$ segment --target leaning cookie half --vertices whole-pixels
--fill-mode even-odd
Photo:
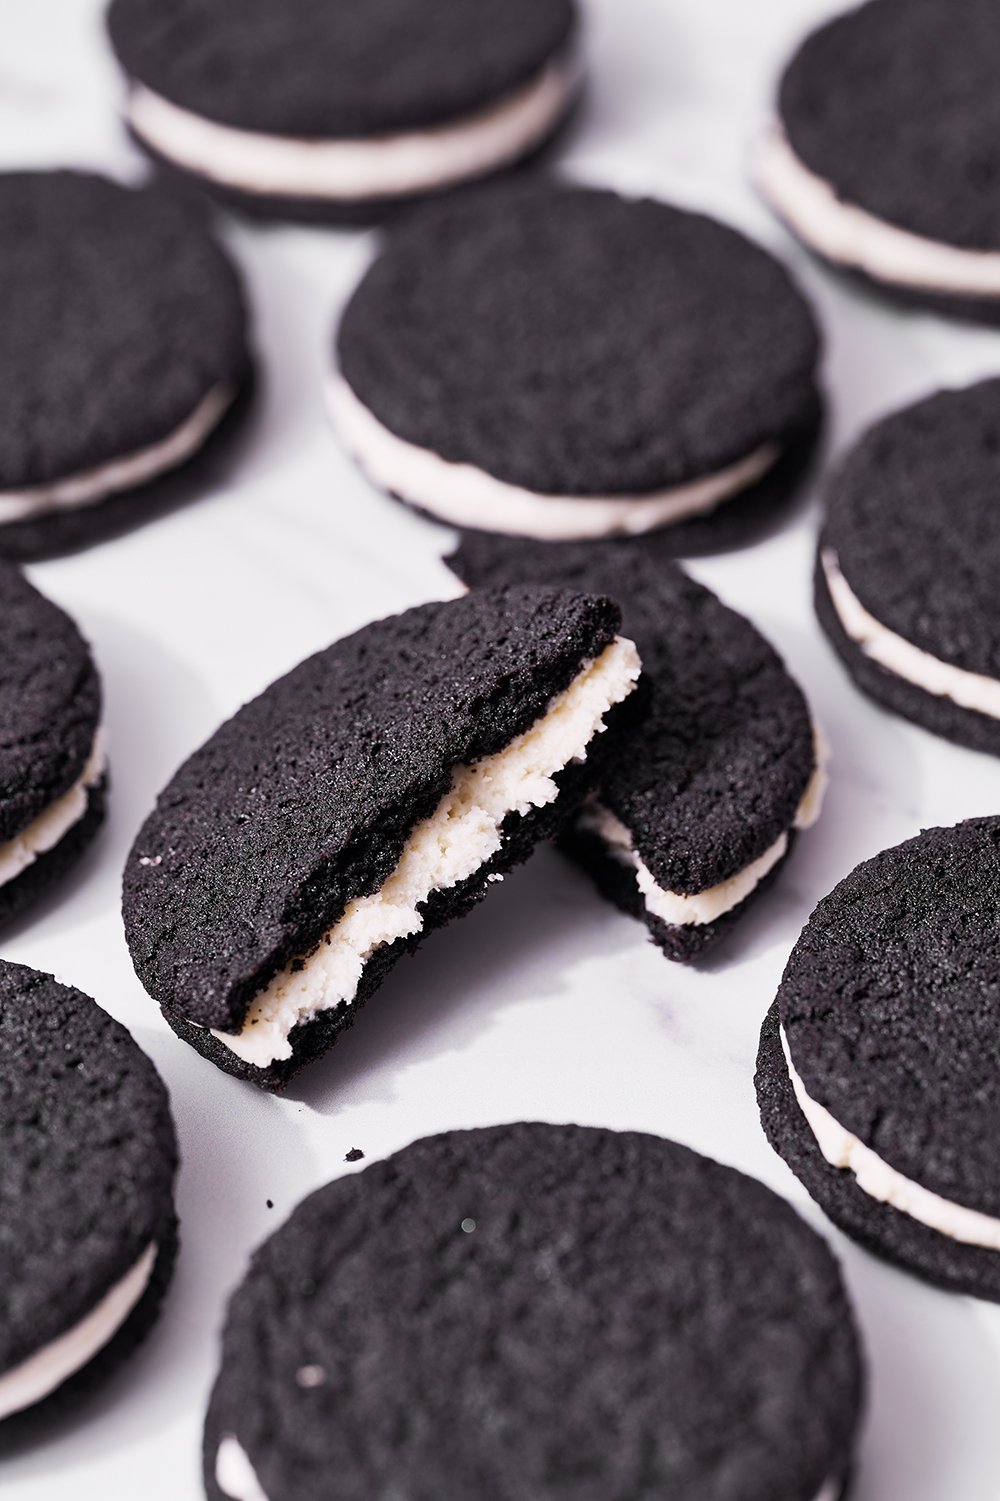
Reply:
[[[1000,1120],[995,1083],[1000,1062],[1000,972],[997,913],[1000,908],[1000,818],[982,818],[947,828],[935,828],[862,864],[819,904],[794,949],[761,1036],[756,1083],[762,1121],[769,1140],[834,1222],[873,1252],[944,1287],[1000,1302],[1000,1183],[995,1146]]]
[[[785,1202],[756,1181],[674,1143],[646,1135],[570,1126],[519,1124],[434,1136],[318,1191],[261,1247],[231,1301],[205,1434],[205,1483],[210,1501],[363,1501],[376,1497],[572,1501],[614,1496],[635,1501],[839,1501],[852,1461],[863,1396],[863,1370],[851,1307],[830,1249]]]
[[[458,601],[427,605],[370,625],[300,665],[226,723],[175,775],[137,838],[125,869],[125,930],[137,973],[176,1031],[220,1067],[267,1087],[280,1087],[305,1062],[328,1049],[402,953],[415,947],[422,935],[472,907],[502,873],[557,830],[596,781],[601,758],[598,742],[612,712],[634,689],[640,670],[636,648],[618,634],[621,613],[608,599],[540,588],[485,591]]]

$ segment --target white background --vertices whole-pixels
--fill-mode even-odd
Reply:
[[[80,986],[129,1026],[163,1071],[172,1092],[184,1161],[178,1188],[184,1251],[159,1328],[118,1378],[44,1445],[0,1463],[4,1501],[179,1500],[199,1496],[200,1428],[224,1301],[250,1250],[309,1189],[344,1171],[349,1147],[377,1158],[428,1132],[527,1117],[639,1128],[674,1137],[763,1178],[834,1239],[859,1308],[871,1361],[872,1393],[855,1501],[995,1501],[999,1494],[1000,1314],[990,1306],[933,1291],[870,1258],[832,1231],[761,1136],[751,1084],[757,1032],[794,939],[816,900],[860,859],[931,824],[997,811],[996,766],[883,714],[853,691],[820,634],[809,606],[816,499],[782,536],[691,570],[760,624],[799,675],[834,746],[833,781],[824,817],[718,963],[700,974],[673,966],[552,852],[544,849],[471,916],[399,966],[352,1033],[282,1101],[221,1075],[172,1036],[132,974],[117,913],[120,872],[136,828],[179,761],[243,701],[309,653],[369,619],[443,593],[450,585],[438,559],[449,536],[371,491],[339,451],[323,419],[320,392],[334,317],[373,250],[370,235],[229,226],[226,232],[246,272],[267,383],[251,443],[225,488],[130,537],[30,570],[40,586],[73,613],[94,645],[106,685],[114,774],[111,823],[75,878],[0,944],[1,955],[51,970]],[[889,309],[810,264],[770,219],[747,186],[746,160],[783,58],[798,36],[832,8],[822,0],[590,0],[592,95],[567,157],[574,175],[707,208],[744,227],[796,264],[826,327],[832,449],[839,452],[871,418],[936,387],[1000,370],[1000,335]],[[84,163],[134,178],[143,170],[115,123],[118,88],[93,0],[0,0],[0,154],[4,165]]]

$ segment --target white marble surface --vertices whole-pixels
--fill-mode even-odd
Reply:
[[[702,974],[674,968],[551,852],[543,850],[476,913],[399,967],[358,1026],[288,1100],[269,1099],[219,1074],[172,1037],[132,974],[118,921],[119,872],[136,827],[176,764],[239,704],[283,670],[344,631],[448,588],[438,557],[448,536],[369,491],[337,449],[323,418],[320,386],[333,317],[372,251],[370,236],[231,226],[228,235],[247,272],[268,383],[253,442],[227,486],[184,511],[97,551],[33,568],[35,580],[75,615],[95,645],[106,683],[115,781],[110,828],[61,896],[0,942],[2,955],[55,971],[91,993],[130,1027],[161,1068],[172,1091],[184,1160],[179,1189],[184,1251],[163,1320],[141,1353],[100,1396],[42,1446],[0,1463],[4,1501],[64,1501],[67,1496],[173,1501],[199,1495],[198,1438],[223,1304],[248,1252],[308,1190],[342,1171],[349,1147],[376,1158],[429,1131],[520,1118],[570,1119],[669,1134],[765,1179],[833,1237],[861,1313],[872,1366],[872,1398],[855,1501],[995,1501],[1000,1492],[996,1413],[1000,1396],[1000,1317],[994,1308],[935,1292],[869,1258],[832,1231],[761,1136],[751,1083],[757,1031],[795,937],[815,901],[859,859],[930,824],[997,810],[997,766],[884,715],[853,692],[820,635],[809,606],[815,503],[782,535],[754,549],[698,564],[693,571],[767,631],[805,683],[836,754],[827,812],[723,960]],[[568,158],[574,174],[706,207],[742,225],[796,263],[826,325],[833,450],[840,450],[870,418],[935,387],[1000,369],[1000,336],[886,308],[807,263],[755,200],[745,181],[748,145],[766,114],[772,78],[793,39],[832,7],[824,0],[698,0],[590,0],[594,90]],[[4,164],[86,163],[134,177],[142,169],[115,125],[116,79],[102,46],[95,0],[0,4],[0,158]]]

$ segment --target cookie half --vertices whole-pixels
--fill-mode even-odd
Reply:
[[[178,1236],[172,1196],[178,1156],[167,1093],[153,1065],[120,1025],[85,995],[29,968],[0,961],[0,1316],[0,1442],[19,1434],[54,1406],[88,1390],[132,1351],[154,1321],[173,1266]]]
[[[779,87],[778,118],[761,149],[756,171],[761,191],[790,228],[811,249],[835,265],[856,272],[898,296],[946,312],[996,322],[1000,317],[1000,208],[990,186],[1000,174],[1000,104],[995,83],[1000,67],[1000,34],[993,0],[961,0],[950,6],[935,0],[871,0],[831,21],[808,38],[789,64]]]
[[[113,0],[108,21],[111,40],[129,84],[124,116],[135,139],[159,161],[195,179],[207,192],[247,211],[294,219],[363,222],[394,204],[411,201],[498,172],[538,152],[567,118],[580,92],[582,69],[576,0],[507,0],[499,7],[470,0],[368,0],[359,5],[307,0],[174,0],[166,17],[158,0]]]
[[[988,818],[931,830],[862,864],[819,904],[795,947],[761,1036],[756,1087],[767,1137],[833,1221],[870,1250],[946,1288],[1000,1301],[1000,1182],[994,1146],[999,1123],[995,1084],[1000,1048],[1000,971],[996,915],[1000,904],[1000,819]]]
[[[756,1181],[680,1146],[651,1136],[569,1126],[522,1124],[433,1136],[311,1195],[258,1252],[231,1302],[205,1436],[206,1489],[211,1501],[324,1501],[335,1475],[337,1496],[353,1501],[378,1495],[584,1501],[598,1496],[670,1501],[836,1501],[851,1460],[862,1400],[863,1377],[854,1320],[836,1263],[825,1244],[786,1203]]]
[[[250,379],[243,298],[235,269],[195,212],[157,190],[131,190],[91,174],[57,171],[0,174],[0,283],[5,289],[4,337],[0,344],[0,555],[30,559],[81,545],[146,518],[150,511],[181,498],[179,472],[214,453],[244,412]]]
[[[553,541],[674,528],[678,549],[703,550],[749,535],[786,499],[816,438],[820,406],[816,383],[818,335],[810,310],[780,263],[735,231],[709,218],[666,205],[537,178],[473,193],[412,218],[389,239],[345,309],[336,340],[338,369],[330,389],[331,414],[342,442],[378,486],[439,520],[462,527]]]
[[[643,685],[631,708],[619,751],[604,767],[599,788],[559,840],[562,847],[590,874],[603,895],[643,922],[667,957],[686,963],[698,959],[726,937],[782,866],[800,829],[811,826],[819,814],[826,782],[825,755],[804,696],[775,651],[748,620],[728,608],[674,564],[660,536],[633,541],[548,545],[469,533],[447,562],[460,579],[472,586],[510,582],[542,582],[607,594],[621,605],[624,630],[638,646],[643,663]]]
[[[39,593],[13,565],[0,561],[0,924],[11,920],[68,870],[92,839],[104,818],[107,770],[101,686],[91,652],[70,617]]]
[[[633,690],[640,669],[634,644],[618,636],[620,612],[609,600],[550,589],[489,590],[460,601],[423,606],[369,626],[300,665],[226,723],[175,775],[135,842],[124,876],[125,932],[139,977],[177,1032],[222,1068],[272,1089],[330,1046],[401,954],[415,947],[425,932],[466,911],[541,839],[551,836],[596,781],[601,733],[612,710]]]
[[[816,567],[816,609],[825,631],[859,687],[892,710],[960,744],[1000,755],[1000,605],[996,585],[1000,564],[1000,379],[961,389],[941,392],[880,422],[866,434],[833,473],[826,487],[826,514]]]

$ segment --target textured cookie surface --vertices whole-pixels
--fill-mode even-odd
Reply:
[[[153,1241],[172,1254],[175,1226],[171,1197],[177,1151],[166,1092],[154,1068],[126,1031],[86,996],[24,966],[0,963],[0,1306],[0,1373],[5,1373],[79,1323],[132,1268]]]
[[[794,151],[811,170],[832,185],[840,197],[893,224],[924,237],[973,250],[1000,250],[1000,197],[994,189],[1000,172],[1000,96],[995,83],[1000,70],[1000,32],[994,0],[872,0],[836,19],[809,37],[791,62],[780,85],[779,112]]]
[[[242,295],[234,268],[193,211],[157,190],[128,190],[96,176],[73,172],[0,174],[0,283],[5,289],[4,335],[0,345],[0,493],[66,479],[136,453],[173,435],[216,386],[239,387],[247,369]]]
[[[669,560],[669,542],[656,536],[635,541],[549,545],[468,533],[448,564],[464,582],[474,586],[507,582],[544,582],[606,594],[621,604],[624,632],[637,643],[643,663],[643,685],[626,749],[610,760],[601,777],[600,799],[630,830],[638,852],[662,889],[680,893],[700,892],[732,876],[762,855],[792,824],[816,763],[811,718],[804,696],[773,649],[748,620],[728,608]]]
[[[101,714],[101,688],[90,650],[69,616],[42,595],[12,565],[0,560],[0,844],[22,831],[79,778],[91,753]]]
[[[371,625],[305,662],[230,719],[178,772],[137,838],[124,875],[124,913],[128,943],[141,980],[170,1016],[226,1029],[241,1023],[251,999],[288,961],[310,951],[353,898],[376,890],[393,870],[413,825],[431,814],[450,785],[454,767],[497,752],[540,717],[549,703],[615,637],[620,613],[609,601],[550,589],[492,590],[467,600],[425,606]]]
[[[780,263],[736,232],[710,219],[653,201],[629,202],[613,194],[537,179],[468,194],[415,216],[389,240],[345,310],[337,341],[341,371],[360,401],[397,437],[450,461],[467,463],[503,481],[543,494],[582,496],[649,492],[704,477],[741,461],[769,442],[784,446],[816,422],[817,333],[809,309]]]
[[[156,0],[114,0],[108,19],[112,42],[126,74],[187,110],[231,126],[292,137],[358,137],[420,129],[475,112],[526,84],[569,40],[576,24],[573,0],[504,0],[501,5],[483,6],[480,0],[364,0],[364,4],[301,0],[174,0],[167,10]]]
[[[311,1196],[258,1252],[231,1305],[206,1433],[206,1482],[212,1501],[222,1498],[213,1474],[219,1440],[231,1433],[246,1451],[268,1501],[322,1501],[334,1476],[343,1501],[393,1494],[414,1501],[523,1500],[595,1501],[612,1496],[637,1501],[813,1501],[823,1484],[847,1470],[859,1411],[861,1378],[853,1321],[835,1262],[824,1244],[785,1203],[758,1183],[675,1144],[648,1136],[566,1126],[515,1125],[429,1138]]]

